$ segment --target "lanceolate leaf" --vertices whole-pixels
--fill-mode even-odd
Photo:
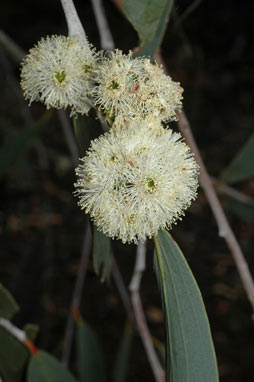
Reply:
[[[245,180],[254,176],[254,132],[252,135],[244,146],[239,152],[222,174],[221,179],[228,183],[233,183]]]
[[[88,324],[82,320],[77,322],[76,341],[78,360],[78,366],[80,377],[79,382],[105,382],[105,373],[101,350],[99,343],[95,334]]]
[[[233,214],[237,216],[243,221],[251,224],[254,223],[254,201],[252,202],[247,203],[243,203],[237,200],[227,196],[226,201],[225,208],[227,209]]]
[[[72,375],[62,366],[58,360],[49,354],[45,352],[40,350],[36,355],[31,355],[28,368],[27,378],[27,382],[74,382],[76,381]]]
[[[85,155],[85,153],[90,145],[91,140],[95,139],[98,135],[102,133],[102,132],[99,121],[85,115],[81,115],[83,116],[78,116],[77,118],[73,118],[73,124],[75,136],[78,144],[81,157]]]
[[[133,327],[131,322],[127,320],[124,330],[120,345],[117,351],[116,363],[115,363],[113,379],[114,382],[123,382],[127,381],[127,374],[129,362],[131,351],[131,346],[133,334]]]
[[[126,16],[138,33],[141,41],[139,55],[153,56],[159,47],[162,41],[173,5],[174,0],[123,0],[123,10]]]
[[[93,264],[95,272],[97,276],[101,275],[101,280],[103,283],[106,279],[108,283],[110,279],[110,278],[112,263],[112,258],[111,254],[112,252],[110,238],[104,235],[102,232],[98,231],[96,227],[94,225],[93,246]]]
[[[16,134],[8,138],[0,150],[0,178],[8,171],[9,167],[15,163],[15,161],[23,155],[33,140],[38,137],[41,132],[43,127],[48,121],[51,114],[50,112],[46,112],[39,121],[32,126],[27,127],[21,130]]]
[[[167,382],[214,382],[218,381],[218,375],[215,355],[208,321],[201,295],[195,280],[187,263],[183,255],[178,246],[169,234],[165,231],[160,231],[155,239],[156,250],[155,267],[158,280],[161,287],[166,329],[166,352]]]
[[[10,320],[17,311],[19,311],[19,307],[13,297],[7,289],[1,284],[0,285],[0,317]]]
[[[3,381],[17,382],[22,381],[22,377],[26,363],[29,357],[29,353],[26,347],[15,338],[7,331],[4,328],[0,327],[0,375],[3,379]]]
[[[27,324],[24,326],[24,330],[28,339],[33,342],[34,342],[38,334],[39,330],[39,326],[35,324]]]

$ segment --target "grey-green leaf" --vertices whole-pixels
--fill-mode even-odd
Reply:
[[[218,375],[216,359],[207,316],[200,292],[192,273],[180,249],[168,232],[164,231],[160,231],[155,239],[156,253],[155,268],[162,294],[166,332],[166,352],[167,382],[214,382],[218,381]]]
[[[244,146],[239,152],[222,174],[220,178],[225,182],[229,183],[233,183],[245,180],[250,178],[254,176],[254,132]]]
[[[109,284],[112,264],[112,254],[111,243],[110,238],[106,236],[101,232],[97,230],[96,226],[94,226],[93,245],[93,264],[95,272],[97,276],[101,275],[101,280],[103,283],[106,279]]]
[[[74,131],[77,143],[78,143],[79,149],[81,156],[84,156],[86,152],[90,145],[91,140],[95,139],[101,132],[100,123],[97,119],[93,119],[85,115],[81,115],[76,118],[73,118],[73,123]]]
[[[120,345],[118,350],[117,353],[116,361],[114,369],[113,380],[115,382],[125,382],[127,379],[127,374],[130,356],[131,350],[131,346],[133,334],[133,326],[131,322],[127,320],[124,330]]]
[[[174,0],[123,0],[123,10],[127,18],[131,23],[138,33],[141,43],[140,48],[139,55],[153,56],[159,47],[162,41],[173,6]]]
[[[39,326],[35,324],[29,324],[31,323],[27,324],[26,324],[23,329],[25,332],[27,337],[30,341],[34,342],[38,334],[39,330]]]
[[[101,349],[97,338],[95,334],[92,330],[87,323],[81,320],[82,321],[77,322],[76,335],[76,341],[78,361],[78,366],[80,377],[79,382],[105,382],[105,372]]]
[[[247,203],[243,203],[233,198],[229,197],[226,198],[225,208],[229,210],[230,212],[238,217],[245,222],[250,223],[250,224],[254,223],[254,201],[252,202]]]
[[[40,350],[36,355],[32,355],[30,358],[27,375],[27,382],[76,382],[75,378],[71,375],[69,371],[64,368],[57,359],[52,356],[48,353]]]
[[[7,331],[4,328],[0,327],[0,375],[4,381],[17,382],[22,381],[22,377],[27,360],[29,356],[29,353],[26,347],[15,338]]]
[[[38,137],[41,132],[42,128],[46,123],[50,117],[51,113],[46,112],[41,118],[38,122],[34,123],[34,125],[27,127],[21,130],[16,134],[8,138],[0,150],[0,178],[8,171],[9,167],[15,163],[15,161],[23,155],[33,140]]]
[[[19,307],[13,297],[7,289],[1,284],[0,285],[0,317],[10,320],[17,311],[19,311]]]

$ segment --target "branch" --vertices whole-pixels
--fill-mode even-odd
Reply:
[[[74,4],[72,0],[61,0],[61,2],[64,12],[66,20],[68,27],[68,32],[69,36],[78,36],[86,48],[90,50],[89,45],[85,32],[78,15]]]
[[[134,312],[135,317],[138,329],[148,358],[153,371],[156,382],[162,382],[165,376],[165,374],[158,359],[155,351],[153,346],[152,339],[147,326],[146,320],[143,309],[139,291],[142,275],[145,269],[145,264],[146,248],[145,243],[139,242],[137,249],[136,262],[131,282],[129,287],[131,294],[131,298],[133,306]]]
[[[132,322],[134,323],[135,319],[134,318],[132,307],[129,295],[124,283],[122,276],[119,269],[116,261],[112,253],[113,262],[112,267],[112,275],[114,279],[117,288],[127,314]]]
[[[20,342],[26,346],[33,355],[35,355],[38,353],[38,349],[35,346],[27,337],[25,332],[12,324],[10,321],[4,318],[0,318],[0,327],[4,328],[7,331],[15,338]]]
[[[131,292],[131,297],[136,323],[146,351],[149,360],[154,373],[156,382],[161,382],[163,379],[165,374],[159,362],[153,346],[150,334],[146,322],[139,293],[139,287],[144,269],[145,269],[145,244],[140,243],[137,249],[137,258],[133,276],[129,288]],[[101,41],[101,48],[106,49],[110,45],[112,50],[114,48],[114,44],[111,33],[107,34],[107,41],[105,41],[103,35],[109,28],[101,0],[92,0]],[[122,290],[118,277],[120,275],[114,272],[118,270],[115,265],[113,268],[113,275],[117,284],[120,294],[124,302],[125,307],[129,315],[130,315],[128,294]]]
[[[112,35],[105,15],[105,11],[101,0],[92,0],[92,2],[93,10],[95,15],[96,21],[99,31],[101,48],[105,50],[113,50],[114,48],[114,43]]]
[[[70,125],[70,120],[67,118],[66,113],[64,110],[57,110],[57,114],[61,124],[64,133],[65,139],[69,149],[74,167],[77,167],[78,163],[79,153],[77,145],[74,136],[71,124]]]
[[[230,226],[219,200],[207,171],[192,133],[190,124],[183,110],[178,113],[179,120],[177,122],[180,130],[195,156],[197,162],[200,168],[200,181],[205,193],[211,208],[219,230],[219,236],[225,240],[231,252],[247,295],[254,312],[254,283],[246,261],[243,255],[242,251]],[[156,58],[159,63],[163,65],[165,73],[167,73],[167,69],[160,53],[157,53]]]
[[[92,242],[92,235],[90,225],[88,221],[87,224],[83,242],[81,257],[80,263],[73,293],[68,319],[66,327],[64,340],[62,360],[62,364],[67,367],[69,362],[72,341],[73,337],[74,329],[74,318],[78,316],[82,291],[87,269]]]
[[[200,181],[206,195],[219,229],[219,236],[225,240],[230,250],[236,265],[245,290],[254,311],[254,283],[246,261],[243,255],[242,251],[230,226],[224,212],[206,169],[191,131],[190,125],[183,110],[179,115],[179,119],[178,124],[180,129],[192,151],[194,152],[196,159],[200,167]]]
[[[25,53],[11,38],[7,35],[6,35],[4,31],[0,30],[0,45],[2,45],[6,51],[12,58],[15,62],[19,64],[21,62],[25,55]]]
[[[210,178],[215,188],[218,192],[226,195],[232,198],[233,198],[239,202],[244,204],[248,204],[250,207],[254,207],[254,199],[247,195],[226,184],[219,179],[215,178],[210,175]]]

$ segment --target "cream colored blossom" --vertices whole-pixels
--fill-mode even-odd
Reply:
[[[22,63],[21,78],[21,84],[25,97],[30,100],[30,104],[34,101],[39,101],[45,104],[49,108],[51,107],[59,109],[71,106],[72,114],[78,112],[83,114],[88,112],[89,107],[86,101],[91,89],[91,76],[95,67],[95,58],[92,50],[83,48],[78,37],[53,36],[42,38],[29,52]]]
[[[176,110],[181,109],[182,89],[178,83],[173,81],[169,76],[165,75],[161,67],[156,64],[152,64],[149,59],[141,57],[133,58],[131,52],[125,56],[121,50],[115,50],[114,52],[110,52],[108,57],[104,58],[101,63],[96,72],[96,80],[97,84],[93,91],[95,104],[101,108],[105,113],[107,117],[113,121],[117,118],[120,125],[124,120],[135,119],[145,119],[148,115],[152,115],[160,121],[170,121],[176,119]]]
[[[136,121],[123,128],[112,127],[110,131],[93,141],[85,157],[81,159],[81,163],[76,170],[78,180],[75,185],[80,207],[90,214],[97,227],[107,235],[113,238],[118,238],[125,242],[136,242],[155,235],[159,229],[168,228],[184,215],[184,211],[196,197],[196,192],[198,185],[198,167],[188,147],[182,140],[181,135],[164,129],[159,125],[156,129],[147,127],[142,121]]]

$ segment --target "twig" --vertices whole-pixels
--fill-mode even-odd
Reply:
[[[74,329],[74,319],[79,311],[80,304],[82,291],[87,269],[89,260],[90,250],[91,252],[92,235],[90,225],[88,221],[87,223],[86,230],[84,236],[80,263],[77,276],[72,298],[65,334],[64,340],[62,360],[62,364],[67,367],[69,362],[70,355]]]
[[[72,0],[61,0],[61,2],[64,12],[66,20],[68,27],[68,32],[69,36],[78,36],[86,48],[90,50],[89,45],[85,32],[78,15],[76,9]]]
[[[103,5],[101,0],[92,0],[92,4],[100,37],[101,48],[107,50],[114,50],[114,43],[112,35],[108,24]],[[127,314],[132,321],[134,321],[134,319],[132,307],[128,292],[126,289],[124,282],[116,261],[113,255],[112,273],[115,283]],[[101,117],[100,113],[97,114],[100,120],[102,127],[104,131],[108,131],[108,126],[105,122],[105,119]]]
[[[241,203],[247,204],[252,207],[254,207],[254,199],[247,195],[246,195],[239,191],[229,186],[223,182],[216,178],[210,175],[210,178],[214,186],[217,191],[230,197],[235,199],[236,200]]]
[[[8,35],[6,35],[4,31],[0,30],[0,46],[1,44],[4,48],[13,59],[15,62],[20,63],[21,61],[24,57],[25,56],[25,52],[11,39]]]
[[[15,338],[20,342],[24,344],[30,351],[33,355],[36,355],[38,352],[38,350],[35,346],[27,337],[25,332],[12,324],[10,321],[4,318],[0,318],[0,327],[4,328],[7,331]]]
[[[156,382],[162,382],[165,374],[158,359],[152,343],[151,335],[150,334],[147,325],[143,309],[139,291],[142,275],[145,269],[145,265],[146,247],[145,243],[139,242],[137,249],[136,262],[131,282],[129,286],[134,313],[138,329],[148,358],[153,371]]]
[[[197,7],[201,4],[202,0],[193,0],[192,2],[185,10],[180,16],[176,22],[174,27],[175,27],[176,30],[178,26],[183,23],[183,22]]]
[[[151,337],[146,322],[139,293],[139,287],[142,276],[142,273],[145,268],[145,244],[140,243],[137,250],[137,257],[136,264],[132,280],[129,288],[131,292],[131,297],[136,323],[146,351],[153,370],[156,381],[161,382],[165,374],[159,362],[153,347]],[[101,47],[104,49],[108,49],[103,34],[110,29],[109,28],[108,24],[102,4],[100,0],[92,0],[95,12],[97,25],[99,30],[101,41]],[[117,286],[120,287],[119,292],[124,302],[125,307],[129,315],[129,303],[127,297],[128,295],[121,287],[118,280]],[[109,44],[109,39],[111,39],[110,43],[112,50],[114,47],[114,43],[110,32],[107,36],[107,44]],[[113,273],[116,282],[118,275]],[[117,268],[113,266],[113,270],[116,270]],[[99,13],[100,17],[97,17]]]
[[[188,121],[184,112],[182,111],[179,115],[178,125],[188,144],[193,152],[200,167],[200,179],[201,183],[210,205],[219,229],[219,236],[224,238],[230,250],[235,262],[244,287],[252,307],[254,311],[254,283],[246,261],[243,255],[242,251],[230,226],[218,198],[206,169],[195,141]]]
[[[131,303],[129,295],[124,283],[122,276],[119,269],[116,261],[112,253],[113,260],[112,267],[112,275],[113,277],[118,290],[127,314],[132,322],[134,322],[134,317]]]
[[[105,11],[101,0],[92,0],[92,4],[96,20],[96,21],[99,31],[101,48],[105,50],[113,50],[114,48],[114,43],[113,39],[107,20],[105,16]]]
[[[69,149],[74,167],[76,167],[78,164],[79,153],[77,145],[74,136],[72,128],[70,122],[71,121],[67,118],[66,113],[64,110],[58,110],[57,113],[59,119],[65,136],[65,139]]]
[[[254,312],[254,283],[247,263],[243,255],[242,251],[230,226],[224,212],[213,186],[203,161],[196,143],[192,133],[190,124],[183,110],[178,113],[178,125],[180,130],[195,156],[197,162],[200,168],[200,181],[205,193],[211,208],[219,230],[219,236],[225,240],[231,252],[247,295]],[[157,61],[162,64],[166,73],[167,73],[167,69],[163,60],[159,52],[158,52],[156,56]]]

